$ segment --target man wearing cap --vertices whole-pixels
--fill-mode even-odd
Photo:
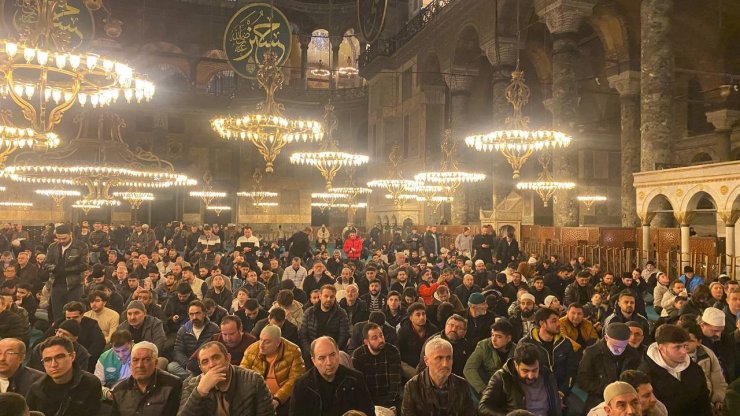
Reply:
[[[602,393],[608,384],[617,381],[623,371],[637,369],[641,361],[641,354],[629,345],[630,329],[625,323],[612,323],[607,327],[604,338],[593,345],[585,349],[576,378],[578,386],[587,393],[586,408],[592,408],[600,402]]]
[[[49,278],[46,284],[51,291],[50,303],[53,320],[63,316],[63,306],[70,301],[79,301],[82,295],[82,273],[88,269],[88,246],[83,242],[73,239],[70,227],[63,223],[55,229],[56,241],[49,245],[46,256],[45,269],[49,274]]]
[[[126,330],[130,332],[135,343],[143,341],[148,341],[154,343],[160,351],[164,346],[166,338],[162,322],[158,319],[152,316],[147,315],[147,311],[145,305],[140,301],[136,300],[129,303],[126,313],[126,320],[119,325],[118,330]]]
[[[147,341],[142,341],[135,344],[131,350],[131,376],[118,383],[112,390],[113,402],[113,415],[126,416],[158,416],[173,415],[177,413],[180,402],[182,383],[179,378],[157,368],[158,350],[157,346]]]
[[[607,386],[603,391],[604,409],[607,416],[642,416],[642,408],[636,391],[634,387],[627,383],[619,381],[615,381]]]
[[[482,340],[490,336],[490,328],[495,318],[494,314],[488,311],[488,305],[484,296],[480,293],[472,293],[468,300],[467,317],[467,331],[465,337],[471,345],[475,345]]]
[[[719,360],[726,380],[733,381],[735,378],[735,372],[737,351],[736,338],[733,333],[724,331],[725,327],[725,313],[719,309],[712,307],[707,307],[698,321],[702,333],[701,344],[713,351]]]
[[[645,336],[643,328],[641,324],[635,321],[628,321],[626,324],[629,328],[631,334],[629,339],[629,343],[632,348],[636,349],[641,356],[645,354],[647,350],[647,346],[644,341],[645,341]]]
[[[683,329],[671,324],[664,324],[657,329],[655,336],[656,341],[648,347],[648,351],[639,368],[649,376],[657,399],[664,403],[670,416],[710,416],[712,412],[709,392],[703,371],[700,366],[689,358],[687,350],[690,339],[689,334]]]
[[[62,322],[55,331],[54,334],[57,337],[62,337],[70,341],[73,346],[75,354],[74,363],[82,370],[88,370],[90,363],[90,354],[84,346],[78,342],[80,331],[80,325],[75,319],[70,319]],[[28,363],[29,367],[42,371],[45,369],[42,363],[42,343],[38,343],[33,349]],[[93,367],[96,360],[93,363]]]
[[[626,370],[620,376],[619,381],[627,383],[633,387],[637,393],[638,398],[643,416],[668,416],[667,410],[664,404],[657,399],[653,393],[653,388],[647,375],[641,371],[637,370]],[[590,410],[587,416],[607,416],[606,403],[603,401]]]

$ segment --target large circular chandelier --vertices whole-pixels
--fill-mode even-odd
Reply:
[[[575,188],[576,184],[571,182],[556,181],[549,172],[549,158],[546,154],[539,158],[543,169],[539,175],[537,181],[525,182],[520,182],[515,186],[520,190],[530,190],[535,192],[539,195],[543,202],[544,207],[547,207],[550,199],[554,196],[557,191],[564,190],[569,190]]]
[[[35,138],[41,145],[48,139],[43,136],[52,132],[55,125],[61,121],[63,114],[77,102],[84,106],[89,104],[94,107],[111,105],[121,98],[129,102],[149,101],[153,97],[155,90],[154,84],[125,63],[91,52],[81,52],[73,49],[68,32],[71,28],[59,21],[69,6],[67,0],[23,0],[24,13],[32,17],[22,21],[18,40],[0,38],[0,98],[9,98],[19,107],[30,128],[36,133]],[[17,126],[21,123],[12,123]]]
[[[330,102],[325,106],[324,125],[324,130],[326,133],[322,146],[319,152],[300,152],[292,154],[290,158],[291,163],[299,165],[309,165],[318,168],[325,180],[327,189],[332,188],[332,183],[336,175],[342,167],[356,167],[369,163],[369,156],[349,153],[339,151],[337,143],[334,138],[334,131],[336,130],[338,122],[334,109],[334,105]]]
[[[279,196],[278,192],[264,191],[261,184],[262,180],[262,175],[259,169],[255,169],[252,176],[252,186],[253,190],[248,192],[244,191],[237,192],[237,196],[240,197],[250,198],[252,201],[252,206],[260,208],[265,211],[269,208],[278,206],[278,203],[270,200]]]
[[[119,192],[113,192],[113,197],[120,198],[128,202],[132,210],[138,210],[145,201],[152,201],[155,199],[154,194],[150,192],[145,192],[135,191],[131,191]]]
[[[452,133],[450,129],[444,129],[441,147],[443,156],[440,170],[421,172],[415,175],[414,179],[425,184],[444,186],[448,197],[452,196],[462,184],[482,182],[487,176],[481,173],[468,172],[459,170],[458,164],[455,156],[457,148],[457,142],[452,139]]]
[[[422,185],[422,183],[414,180],[404,179],[401,172],[400,167],[401,156],[400,151],[400,147],[398,143],[395,143],[388,157],[391,165],[390,175],[386,178],[372,180],[367,183],[367,187],[374,188],[385,189],[391,197],[394,205],[398,205],[401,201],[399,197],[412,187]]]
[[[0,124],[0,168],[10,155],[17,150],[23,150],[27,149],[32,150],[43,150],[55,148],[59,145],[60,140],[55,133],[37,133],[33,128],[18,128],[7,125]],[[0,113],[0,121],[5,121],[4,119],[9,118],[7,114]]]
[[[250,142],[256,146],[266,163],[265,171],[271,173],[274,169],[274,161],[285,145],[298,141],[317,141],[322,139],[323,133],[321,123],[317,121],[290,119],[283,115],[284,106],[276,101],[274,96],[277,90],[282,88],[284,80],[284,74],[277,64],[275,55],[271,50],[264,53],[264,63],[258,71],[257,80],[266,92],[266,100],[257,105],[257,112],[240,116],[233,116],[217,117],[211,120],[211,126],[221,138],[228,140],[238,140]]]
[[[76,190],[54,189],[39,189],[34,191],[35,193],[43,196],[51,197],[54,202],[56,208],[60,208],[63,202],[66,197],[77,197],[81,196],[81,192]]]
[[[466,145],[480,151],[492,151],[501,152],[513,169],[513,178],[518,179],[523,165],[535,151],[539,151],[567,147],[571,143],[572,137],[562,132],[547,130],[529,130],[529,118],[522,114],[523,107],[527,104],[530,96],[530,91],[524,80],[524,73],[517,68],[512,74],[511,82],[504,92],[507,100],[513,107],[513,114],[506,118],[506,129],[483,134],[468,136],[465,140]]]
[[[587,210],[591,208],[595,202],[603,202],[607,201],[607,197],[603,195],[577,195],[577,200],[585,205]]]

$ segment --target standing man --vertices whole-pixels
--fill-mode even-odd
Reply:
[[[289,248],[289,254],[290,258],[297,257],[302,260],[306,259],[310,252],[310,246],[309,235],[313,233],[311,227],[307,227],[303,230],[297,232],[285,241]]]
[[[71,231],[65,223],[55,228],[56,241],[49,246],[46,256],[45,268],[49,273],[49,278],[46,284],[51,291],[50,305],[53,319],[57,319],[63,316],[63,306],[72,301],[79,301],[82,295],[82,273],[88,269],[88,249],[86,244],[73,239]]]
[[[439,255],[441,246],[439,237],[436,226],[432,226],[427,228],[422,240],[422,244],[425,254],[429,260],[435,260]]]
[[[494,235],[492,235],[492,228],[490,225],[486,225],[481,228],[481,233],[475,236],[472,243],[473,249],[475,251],[474,258],[476,260],[482,260],[484,264],[493,263],[493,252],[496,244]]]
[[[348,237],[344,242],[343,246],[343,250],[349,261],[352,262],[357,263],[362,256],[363,247],[363,243],[361,238],[355,232],[351,232]]]
[[[90,250],[90,261],[94,264],[99,263],[100,259],[100,255],[104,248],[110,246],[110,244],[107,233],[103,231],[102,223],[100,221],[96,221],[93,226],[93,230],[90,234],[88,238],[88,242]]]

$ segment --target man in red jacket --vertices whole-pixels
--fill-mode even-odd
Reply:
[[[349,236],[345,241],[343,247],[343,252],[348,256],[349,261],[356,262],[360,259],[362,252],[362,240],[355,232],[351,232]]]

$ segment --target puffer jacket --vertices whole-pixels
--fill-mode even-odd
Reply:
[[[582,359],[579,366],[576,379],[578,386],[588,394],[588,398],[586,401],[586,408],[592,408],[603,400],[603,392],[607,385],[618,380],[620,373],[617,368],[616,364],[616,360],[606,344],[605,339],[600,341],[584,350]],[[641,355],[638,350],[628,346],[622,354],[622,364],[621,371],[637,369],[641,362]]]
[[[232,372],[230,386],[224,397],[229,407],[229,415],[275,416],[275,412],[270,392],[261,376],[256,372],[231,365],[230,369]],[[178,416],[194,416],[215,415],[217,410],[217,400],[215,388],[210,391],[205,397],[195,390],[203,375],[188,378],[183,385]],[[161,416],[169,416],[167,413]]]
[[[301,343],[300,348],[306,355],[310,350],[310,345],[312,341],[321,336],[327,335],[333,338],[341,350],[347,345],[350,338],[349,320],[345,311],[336,303],[332,307],[329,312],[329,316],[325,326],[327,330],[326,333],[319,333],[318,326],[318,319],[315,312],[315,308],[320,308],[320,303],[317,304],[307,309],[304,314],[303,323],[299,330],[299,335]]]
[[[72,289],[78,286],[82,283],[82,273],[88,269],[88,248],[86,243],[73,238],[68,249],[62,255],[62,246],[57,242],[50,244],[47,250],[45,265],[54,267],[52,272],[51,272],[47,283],[48,287],[54,286],[56,278],[65,278],[67,289]]]
[[[203,344],[212,340],[213,336],[220,332],[220,328],[206,317],[204,321],[204,326],[200,337],[196,337],[193,331],[193,321],[186,322],[177,332],[173,354],[173,360],[193,371],[197,374],[199,373],[198,365],[192,354]]]
[[[709,390],[712,403],[723,402],[726,394],[728,385],[723,374],[719,360],[712,350],[703,345],[699,344],[697,347],[695,361],[703,370],[707,383],[707,387]]]
[[[564,393],[569,392],[576,374],[578,367],[578,358],[574,350],[573,344],[572,340],[559,334],[554,337],[553,351],[552,356],[549,352],[541,343],[538,332],[538,328],[535,328],[519,342],[527,342],[536,346],[540,355],[540,363],[548,368],[549,371],[553,373],[557,381],[558,389]]]
[[[478,411],[478,415],[491,416],[503,416],[516,409],[526,409],[526,396],[520,385],[519,377],[515,368],[515,363],[513,359],[509,359],[502,368],[494,373],[483,392]],[[562,410],[560,398],[555,378],[545,365],[540,365],[539,377],[544,377],[545,387],[547,393],[549,405],[548,416],[562,416]]]
[[[592,323],[587,319],[583,319],[583,320],[577,329],[568,319],[567,316],[560,318],[560,334],[571,339],[573,342],[574,351],[578,351],[591,345],[592,345],[599,340],[598,334],[594,328]],[[585,345],[582,345],[577,342],[579,331],[586,343]]]
[[[286,403],[292,394],[295,381],[306,371],[301,352],[298,346],[287,340],[282,337],[282,343],[279,349],[278,354],[274,362],[274,373],[276,381],[280,388],[272,397],[282,403]],[[266,379],[269,369],[269,365],[264,355],[260,353],[260,342],[255,342],[246,349],[240,367],[252,370],[260,374]]]
[[[439,415],[450,416],[464,416],[476,414],[475,405],[471,397],[468,383],[462,378],[454,374],[450,374],[447,383],[447,410],[443,412],[439,398],[432,387],[432,383],[429,379],[429,372],[426,370],[415,376],[405,384],[401,414],[404,416],[435,416]]]
[[[465,378],[471,386],[477,393],[481,393],[486,386],[487,382],[495,372],[501,368],[504,364],[495,350],[490,339],[481,340],[477,345],[475,349],[466,362],[464,369]],[[513,353],[516,343],[509,343],[508,349],[507,359],[513,357]]]

